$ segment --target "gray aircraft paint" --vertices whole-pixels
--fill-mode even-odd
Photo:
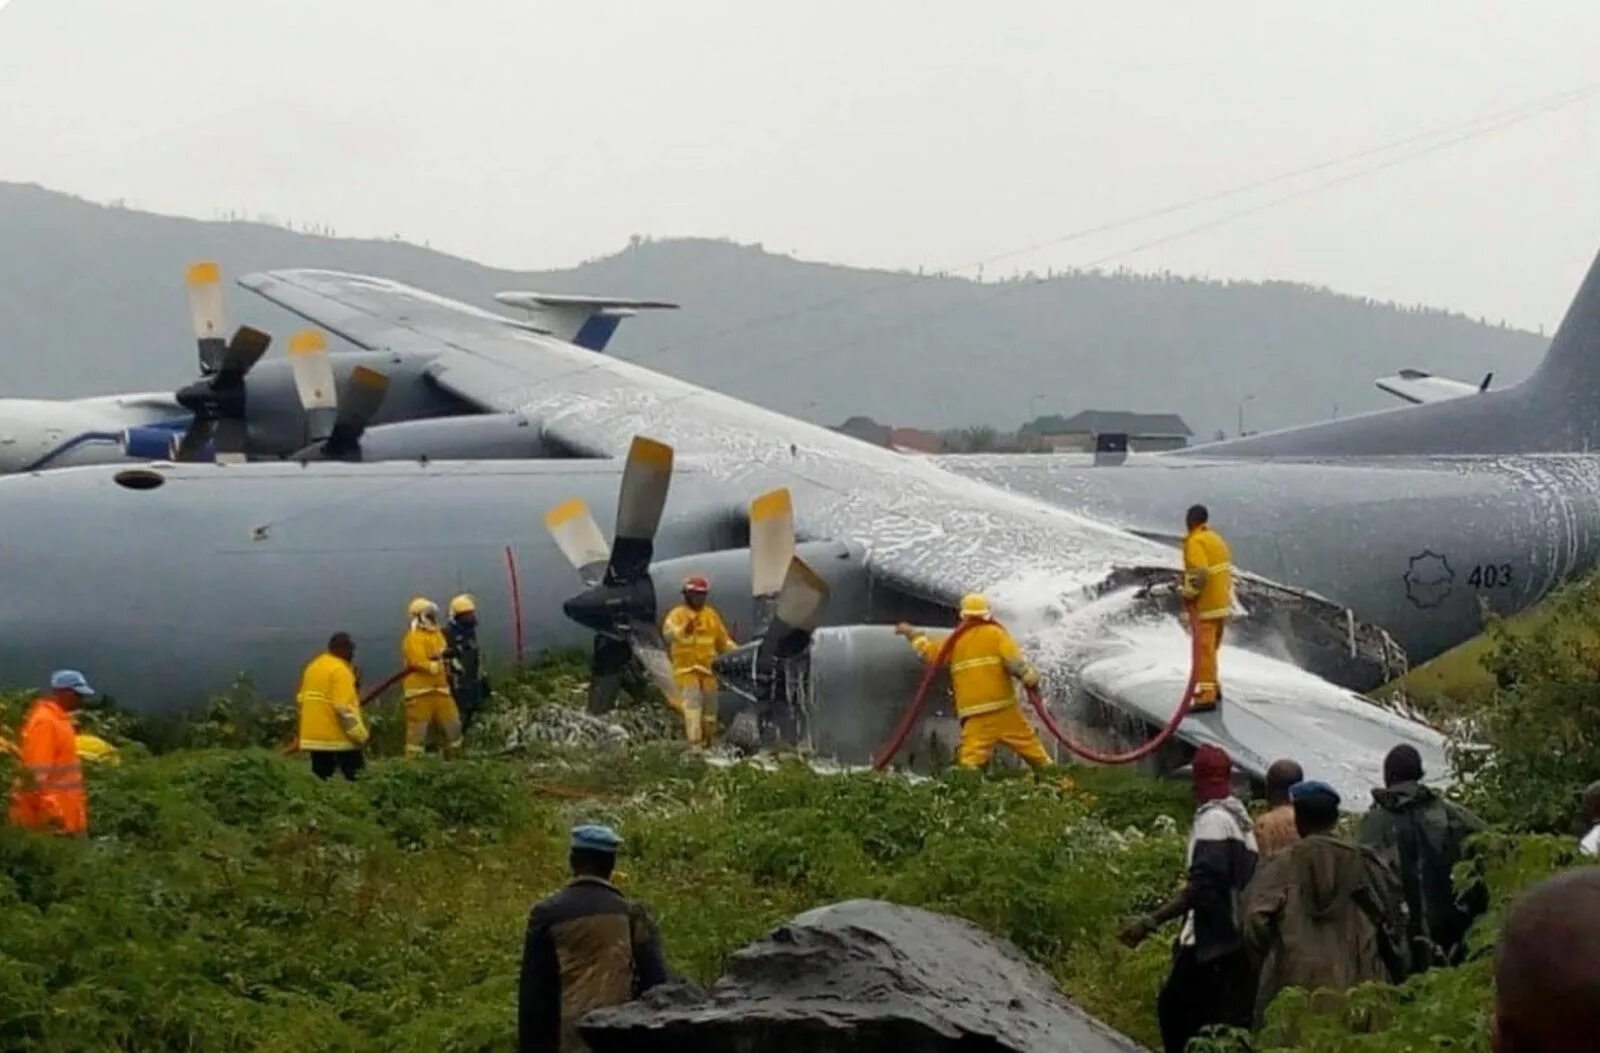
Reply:
[[[703,546],[719,531],[736,534],[744,500],[779,485],[792,489],[801,539],[844,541],[860,548],[872,595],[948,607],[967,589],[986,588],[1042,655],[1053,657],[1063,642],[1059,626],[1114,567],[1177,566],[1171,547],[1039,500],[955,476],[927,460],[909,459],[536,334],[500,316],[379,279],[302,271],[253,276],[246,284],[363,347],[387,353],[431,355],[428,376],[443,390],[484,410],[520,413],[538,427],[543,448],[576,457],[619,457],[635,433],[671,442],[697,482],[675,484],[667,515],[683,535],[663,534],[662,556]],[[19,594],[44,594],[43,530],[15,508],[50,506],[80,523],[99,523],[75,533],[82,550],[109,552],[113,536],[136,552],[169,549],[148,568],[123,574],[117,597],[137,587],[162,598],[145,602],[138,644],[158,647],[172,676],[156,705],[216,688],[215,674],[241,658],[260,675],[286,679],[318,642],[306,625],[339,615],[345,627],[374,640],[398,636],[397,611],[414,591],[444,592],[486,576],[515,516],[528,526],[518,534],[531,549],[526,625],[555,643],[576,636],[558,613],[572,577],[536,528],[539,514],[574,493],[604,514],[615,470],[504,462],[406,466],[429,476],[381,475],[387,465],[183,469],[157,490],[123,495],[149,503],[138,516],[113,514],[111,473],[89,468],[47,479],[0,481],[0,525],[20,541]],[[1496,489],[1509,475],[1463,469],[1453,478],[1440,466],[1420,461],[1344,485],[1369,508],[1380,493],[1397,507],[1433,485],[1437,510],[1459,509],[1452,487],[1481,501],[1468,547],[1508,527]],[[294,625],[298,650],[290,672],[266,668],[262,650],[199,659],[220,616],[252,607],[269,611],[283,638]],[[1545,474],[1552,498],[1540,507],[1571,541],[1552,566],[1550,583],[1589,564],[1587,467]],[[1240,746],[1266,757],[1319,735],[1337,740],[1363,708],[1338,705],[1339,689],[1317,682],[1330,704],[1271,714],[1270,734]],[[78,639],[120,640],[113,626],[130,622],[126,611],[96,610],[87,594],[39,619]],[[1558,414],[1536,397],[1553,389],[1547,384],[1520,394],[1524,410],[1552,417],[1561,442],[1578,435],[1577,410],[1569,401]],[[1508,390],[1400,413],[1483,411]],[[1331,510],[1305,544],[1345,544],[1343,520]],[[1366,780],[1376,777],[1370,741],[1352,733],[1353,768]],[[1278,560],[1314,579],[1321,563],[1279,543]],[[1538,545],[1557,535],[1549,525],[1511,529],[1517,544]],[[1173,474],[1128,471],[1126,477],[1175,495]],[[1498,408],[1478,422],[1501,436],[1511,410]],[[1274,476],[1248,482],[1264,496],[1279,486]],[[1453,417],[1447,426],[1466,442],[1475,430]],[[1160,501],[1126,497],[1153,519]],[[1572,340],[1559,335],[1551,358],[1565,360]],[[360,503],[365,520],[334,511],[342,503]],[[211,614],[190,620],[181,613],[193,600]],[[1072,663],[1096,658],[1071,639]],[[477,562],[429,555],[455,547]],[[100,573],[91,564],[80,573],[92,592]],[[296,510],[307,524],[282,529],[288,510]],[[18,609],[0,622],[5,630],[28,617]],[[225,571],[255,568],[243,583]],[[6,635],[38,641],[37,629]],[[227,599],[198,599],[209,590]]]
[[[473,464],[163,465],[148,469],[78,469],[6,478],[0,569],[0,623],[14,631],[0,646],[0,666],[36,683],[56,666],[92,666],[103,690],[140,709],[169,709],[225,688],[241,671],[270,698],[292,695],[301,668],[336,629],[353,631],[371,683],[394,671],[409,598],[424,594],[442,605],[458,592],[471,592],[479,602],[483,637],[493,661],[513,657],[519,605],[525,652],[589,644],[589,633],[562,615],[561,602],[582,588],[540,523],[545,510],[573,496],[586,500],[609,532],[621,469],[614,461],[548,460]],[[710,577],[719,607],[737,635],[754,624],[741,503],[722,485],[687,465],[679,470],[657,542],[658,605],[662,615],[676,599],[678,582],[692,572]],[[839,614],[866,618],[870,602],[859,553],[828,541],[800,546],[799,552],[834,586]],[[27,529],[39,506],[53,510],[46,529]],[[122,485],[118,480],[160,483],[150,490]],[[102,640],[85,654],[85,639]]]
[[[87,666],[102,689],[138,709],[167,710],[228,687],[240,671],[269,699],[290,696],[303,664],[336,628],[353,632],[368,685],[396,669],[407,600],[420,593],[442,603],[459,590],[477,596],[490,660],[512,656],[518,608],[526,650],[588,645],[588,634],[562,615],[561,605],[580,585],[539,522],[544,511],[574,495],[588,501],[604,531],[610,529],[620,468],[613,460],[551,460],[453,463],[182,465],[116,470],[94,467],[0,479],[0,583],[0,666],[40,680],[53,666]],[[688,573],[708,574],[716,602],[739,637],[753,624],[743,517],[746,494],[686,461],[678,466],[653,565],[659,615],[675,600],[677,582]],[[916,674],[910,651],[882,627],[819,632],[814,712],[825,727],[816,744],[859,764],[880,741]],[[1272,756],[1319,730],[1344,743],[1390,726],[1382,714],[1349,708],[1343,721],[1328,718],[1348,693],[1284,665],[1281,674],[1298,674],[1299,723],[1266,736],[1259,721],[1240,740],[1230,728],[1192,722],[1188,733],[1224,743],[1241,757]],[[828,620],[837,624],[926,616],[929,606],[871,577],[861,551],[835,542],[802,542],[798,552],[835,587]],[[1063,633],[1032,609],[1017,612],[1012,624],[1054,681],[1066,687],[1085,663],[1120,654],[1097,634]],[[1136,713],[1179,698],[1187,667],[1152,654],[1126,700]],[[1356,796],[1375,779],[1379,751],[1354,754],[1331,777]],[[1444,766],[1438,737],[1407,724],[1398,735],[1416,743],[1436,770]],[[514,602],[506,548],[515,562],[520,604]],[[1282,675],[1258,694],[1282,698]],[[30,512],[42,506],[53,510],[47,525]]]
[[[1166,536],[1176,546],[1187,505],[1202,500],[1233,550],[1236,564],[1249,572],[1325,596],[1392,634],[1415,662],[1423,661],[1481,631],[1483,606],[1502,615],[1525,609],[1600,561],[1600,457],[1558,454],[1509,457],[1384,458],[1325,462],[1135,458],[1116,468],[1094,467],[1086,458],[1026,455],[942,458],[941,463],[953,471],[1060,504],[1082,514],[1149,536]]]

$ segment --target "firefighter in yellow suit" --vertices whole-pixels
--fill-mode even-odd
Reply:
[[[1013,677],[1021,679],[1025,686],[1036,687],[1039,678],[1008,631],[994,619],[985,597],[970,593],[961,600],[960,615],[965,628],[946,658],[961,732],[957,761],[961,767],[976,768],[987,764],[997,743],[1006,745],[1036,770],[1052,761],[1018,703]],[[945,639],[917,632],[904,622],[895,631],[908,639],[919,657],[928,663],[937,660]]]
[[[448,686],[448,673],[444,656],[448,644],[440,626],[438,608],[431,600],[419,597],[412,600],[407,608],[411,626],[402,641],[401,656],[406,672],[403,680],[406,720],[406,758],[413,759],[424,754],[430,726],[438,726],[443,737],[445,756],[453,756],[459,752],[462,744],[462,732],[459,712]]]
[[[708,602],[709,584],[705,577],[691,576],[683,582],[683,603],[673,608],[664,619],[662,631],[669,647],[677,696],[674,707],[682,714],[688,741],[693,744],[710,744],[717,732],[717,699],[718,683],[711,666],[717,656],[733,648],[735,644],[719,614]]]
[[[329,779],[337,771],[348,780],[354,780],[364,767],[363,749],[370,735],[363,718],[354,667],[355,643],[347,632],[337,632],[330,637],[326,650],[310,661],[303,671],[296,698],[299,711],[297,747],[310,755],[313,773],[320,779]]]
[[[1181,590],[1195,635],[1195,687],[1190,712],[1213,712],[1221,705],[1222,693],[1218,665],[1218,653],[1233,601],[1233,572],[1230,550],[1221,536],[1209,527],[1209,512],[1204,505],[1194,505],[1188,510],[1186,518],[1187,532],[1183,547],[1184,569]]]

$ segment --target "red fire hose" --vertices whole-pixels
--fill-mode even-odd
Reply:
[[[1198,618],[1190,612],[1191,663],[1188,681],[1180,702],[1169,721],[1154,737],[1134,749],[1120,753],[1104,753],[1074,741],[1053,719],[1036,686],[1026,687],[1028,699],[1049,733],[1072,754],[1098,764],[1119,765],[1131,763],[1150,755],[1171,739],[1189,712],[1196,686],[1199,647]],[[964,620],[944,641],[935,659],[928,664],[910,700],[885,745],[873,759],[874,771],[883,771],[902,747],[921,716],[934,678],[949,656],[955,642],[967,629],[982,623]]]
[[[410,670],[409,668],[402,668],[360,698],[360,705],[365,706],[404,678]]]

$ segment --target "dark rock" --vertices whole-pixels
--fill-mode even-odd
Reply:
[[[1011,945],[962,920],[878,901],[856,900],[808,911],[731,957],[728,972],[701,998],[677,984],[632,1003],[591,1013],[580,1026],[594,1053],[620,1053],[676,1049],[705,1053],[957,1053],[1120,1053],[1141,1049],[1131,1040],[1100,1023],[1062,995],[1053,980]]]

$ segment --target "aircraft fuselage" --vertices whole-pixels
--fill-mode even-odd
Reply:
[[[513,658],[519,610],[524,652],[588,644],[588,633],[562,615],[561,603],[580,589],[577,580],[541,525],[543,513],[566,498],[581,497],[609,531],[620,468],[615,461],[576,459],[484,462],[150,467],[128,470],[89,468],[5,479],[0,486],[0,669],[11,685],[36,683],[56,666],[84,667],[118,698],[144,709],[191,706],[244,673],[269,697],[288,698],[302,665],[336,629],[354,633],[369,683],[393,671],[408,598],[422,593],[442,603],[463,590],[477,596],[492,661]],[[1171,535],[1188,503],[1206,501],[1242,569],[1321,594],[1390,631],[1415,659],[1425,658],[1480,631],[1482,604],[1503,614],[1520,610],[1595,565],[1600,549],[1600,457],[1566,455],[1512,458],[1408,459],[1361,463],[1166,462],[1094,469],[1043,457],[1034,465],[985,468],[982,457],[962,471],[1148,535]],[[664,604],[680,572],[711,570],[715,601],[736,625],[750,617],[744,557],[722,558],[741,545],[743,494],[683,463],[656,544]],[[828,620],[842,624],[888,613],[861,587],[836,595]],[[118,544],[104,544],[111,523]],[[123,484],[157,481],[149,490]]]
[[[1232,548],[1236,565],[1246,571],[1325,596],[1388,632],[1420,663],[1482,631],[1484,609],[1504,615],[1528,608],[1561,584],[1593,568],[1600,557],[1600,455],[1552,454],[1496,457],[1385,458],[1307,461],[1151,457],[1104,468],[1062,457],[947,459],[968,475],[1176,545],[1188,505],[1203,502]]]

